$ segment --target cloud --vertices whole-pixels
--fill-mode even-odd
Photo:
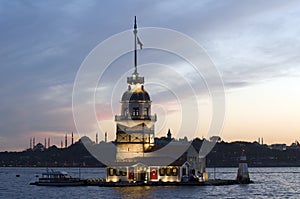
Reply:
[[[225,83],[226,89],[241,88],[250,85],[270,81],[274,78],[299,75],[300,30],[299,25],[299,1],[264,1],[208,1],[163,1],[142,2],[138,1],[104,2],[91,1],[0,1],[0,8],[1,17],[0,22],[1,29],[0,36],[0,82],[1,86],[0,95],[0,136],[6,140],[15,136],[25,137],[33,132],[61,132],[70,130],[74,128],[71,107],[72,86],[79,66],[89,52],[100,42],[114,34],[132,27],[133,16],[137,14],[139,27],[152,26],[159,26],[174,29],[190,35],[205,48],[221,73]],[[187,79],[192,79],[194,74],[184,70],[186,65],[179,60],[169,57],[164,58],[158,54],[141,53],[141,64],[158,61],[163,64],[174,65]],[[128,58],[120,59],[124,68],[120,69],[120,65],[108,73],[112,80],[118,81],[118,76],[112,76],[119,69],[119,75],[129,70],[132,65],[132,57],[128,54]],[[182,83],[170,78],[170,87],[179,89],[182,95],[187,95],[190,91],[181,87]],[[172,98],[153,92],[149,89],[152,98],[161,104]],[[117,90],[120,94],[114,99],[118,99],[126,86],[126,82],[120,79],[120,84],[125,86]],[[165,78],[166,70],[156,74],[158,78]],[[204,85],[201,79],[193,82]],[[108,89],[112,85],[104,85]],[[145,78],[152,79],[146,74]]]

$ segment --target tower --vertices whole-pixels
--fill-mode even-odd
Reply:
[[[169,140],[173,139],[172,138],[172,135],[170,129],[168,129],[167,138]]]
[[[48,149],[50,146],[50,136],[48,139]]]
[[[137,42],[141,47],[142,45],[140,41],[137,36],[137,30],[136,17],[135,17],[133,34],[134,32],[134,71],[131,76],[127,78],[128,89],[123,93],[121,100],[121,114],[115,116],[116,128],[116,132],[117,160],[119,161],[136,157],[144,157],[144,153],[151,149],[154,145],[154,125],[156,121],[156,115],[151,115],[151,103],[150,96],[145,89],[144,84],[144,77],[140,76],[137,70]]]
[[[72,136],[71,143],[73,146],[74,142],[74,136],[72,131]]]
[[[65,148],[67,148],[67,134],[66,132],[65,139]]]
[[[98,144],[98,133],[96,131],[96,144]]]

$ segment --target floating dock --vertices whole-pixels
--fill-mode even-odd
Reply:
[[[99,181],[91,180],[87,179],[85,185],[87,186],[91,186],[110,187],[122,187],[141,186],[220,186],[229,185],[242,184],[235,180],[226,180],[218,179],[210,180],[203,182],[196,181],[180,182],[121,182],[113,182]],[[250,182],[246,184],[253,183],[251,180]]]
[[[81,179],[76,183],[40,183],[36,182],[30,183],[30,185],[45,186],[89,186],[110,187],[122,187],[143,186],[223,186],[227,185],[244,184],[249,184],[254,182],[252,181],[247,182],[249,183],[240,183],[239,181],[235,180],[230,180],[214,179],[203,182],[196,181],[180,182],[141,182],[143,181],[135,182],[128,182],[124,181],[116,182],[107,182],[103,179],[99,178],[90,178],[88,179]]]

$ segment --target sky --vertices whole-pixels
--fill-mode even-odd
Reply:
[[[158,27],[172,29],[187,35],[195,40],[207,53],[218,70],[223,80],[226,99],[225,118],[220,135],[224,141],[242,140],[251,142],[263,137],[266,144],[281,143],[290,144],[300,137],[300,25],[300,1],[240,1],[236,0],[220,1],[216,0],[196,1],[171,0],[167,1],[99,1],[93,0],[55,1],[19,1],[1,0],[0,5],[0,132],[0,151],[11,150],[22,150],[29,147],[29,139],[34,136],[37,142],[43,143],[45,138],[51,137],[51,144],[59,145],[65,134],[75,132],[76,139],[86,134],[93,139],[97,130],[103,140],[103,132],[107,130],[109,140],[114,140],[115,134],[114,114],[118,114],[121,95],[127,89],[126,78],[132,71],[132,54],[128,53],[116,60],[100,82],[96,94],[98,98],[96,106],[102,128],[98,130],[90,128],[89,132],[76,132],[72,110],[72,92],[77,73],[82,63],[92,50],[100,43],[113,35],[132,28],[134,15],[138,17],[138,27]],[[200,79],[192,81],[193,77],[184,61],[175,56],[162,52],[145,49],[139,52],[140,73],[145,77],[145,87],[151,96],[153,113],[157,113],[156,135],[164,137],[169,127],[176,138],[184,136],[179,130],[178,120],[181,120],[180,104],[192,105],[192,98],[185,87],[187,82],[175,80],[189,79],[197,89],[194,95],[199,97],[198,106],[201,123],[199,132],[192,132],[190,128],[185,129],[187,137],[206,137],[205,133],[209,125],[211,114],[209,91],[205,89],[205,82]],[[167,89],[154,83],[159,79],[168,79]],[[107,84],[109,88],[114,88],[114,92],[106,93],[101,90],[101,83]],[[108,93],[113,105],[103,103],[100,97],[105,97]],[[177,87],[176,93],[180,98],[180,103],[176,99],[172,93]],[[95,125],[86,120],[86,127]],[[143,34],[138,35],[143,41]],[[120,65],[125,68],[120,70]]]

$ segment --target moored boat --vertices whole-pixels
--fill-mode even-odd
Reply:
[[[86,180],[79,178],[74,178],[70,176],[67,172],[61,171],[47,170],[47,172],[43,173],[42,172],[42,177],[37,180],[36,182],[30,183],[30,185],[47,186],[82,186],[86,184]]]

